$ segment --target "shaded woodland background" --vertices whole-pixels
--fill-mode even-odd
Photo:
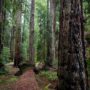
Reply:
[[[22,74],[30,68],[34,69],[34,70],[36,74],[35,76],[40,88],[43,90],[56,90],[58,79],[57,73],[58,65],[58,52],[59,52],[58,48],[59,42],[58,44],[60,37],[59,39],[60,27],[60,17],[61,13],[60,4],[61,6],[60,0],[13,0],[0,0],[0,87],[1,89],[0,90],[8,90],[5,88],[9,88],[12,86],[11,84],[16,82]],[[83,11],[84,17],[83,21],[85,34],[85,41],[86,53],[87,66],[89,82],[90,85],[90,1],[88,0],[83,0]],[[64,43],[64,38],[63,41]]]

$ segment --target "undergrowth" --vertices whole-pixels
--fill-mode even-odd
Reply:
[[[52,81],[53,80],[57,80],[58,79],[57,74],[57,72],[47,71],[42,71],[42,73],[41,71],[39,75],[42,76],[46,77],[47,79]]]
[[[15,76],[11,76],[1,75],[0,78],[0,85],[3,84],[7,84],[16,82],[18,79],[19,78]]]

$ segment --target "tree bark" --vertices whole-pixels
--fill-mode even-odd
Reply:
[[[84,50],[83,45],[84,43],[82,42],[84,38],[83,37],[82,32],[83,28],[82,27],[83,25],[82,16],[81,1],[79,0],[61,0],[61,6],[60,25],[59,43],[59,56],[58,54],[59,62],[58,73],[59,81],[58,90],[88,90],[87,83],[88,82],[87,79],[86,71],[85,62],[84,63],[85,60],[83,52]]]
[[[3,32],[3,18],[4,20],[3,12],[4,0],[0,0],[0,56],[3,48],[3,43],[2,39],[3,35],[2,36]]]
[[[14,25],[11,31],[10,44],[10,58],[13,62],[14,59],[15,51],[15,27]]]
[[[22,3],[19,1],[15,3],[18,5],[19,5],[18,8],[17,12],[16,10],[15,19],[15,23],[16,25],[14,29],[15,29],[15,53],[14,62],[14,66],[16,66],[16,67],[20,65],[18,64],[20,64],[22,60],[21,51],[21,43],[22,43],[21,39],[22,41],[21,36],[21,22],[22,8]],[[19,4],[20,2],[20,6]]]
[[[51,51],[52,55],[52,59],[51,64],[53,64],[53,62],[55,59],[55,35],[56,23],[56,18],[55,14],[56,10],[56,1],[54,0],[50,0],[50,9],[51,19],[50,17],[51,21],[51,31],[52,35],[51,36],[52,40],[51,41],[52,45],[51,46],[52,50]]]
[[[47,46],[47,51],[46,56],[45,67],[49,66],[53,66],[52,65],[51,61],[52,62],[51,56],[52,58],[51,51],[51,36],[50,23],[50,7],[49,9],[50,5],[50,0],[47,0],[47,33],[48,37],[47,35],[48,38],[46,38]]]
[[[31,0],[31,10],[30,23],[30,29],[29,42],[29,57],[30,65],[34,66],[35,62],[34,64],[34,55],[35,57],[34,52],[34,48],[35,50],[34,45],[34,16],[35,4],[35,0]]]

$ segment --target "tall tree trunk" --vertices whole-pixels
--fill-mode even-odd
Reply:
[[[52,42],[52,47],[51,45],[52,49],[51,51],[52,55],[52,58],[51,65],[55,59],[55,35],[56,23],[56,18],[55,14],[56,10],[56,1],[54,0],[50,0],[50,8],[51,20],[51,24],[52,36],[51,34]]]
[[[87,79],[86,71],[85,62],[84,63],[85,60],[83,52],[84,50],[82,40],[84,39],[82,33],[83,27],[82,29],[83,24],[82,17],[81,0],[61,0],[61,6],[60,27],[59,44],[59,65],[58,69],[59,83],[58,90],[88,90],[87,83],[88,82]]]
[[[3,12],[4,0],[0,0],[0,56],[3,48],[2,38],[3,34],[2,36],[3,32],[3,18],[4,20]]]
[[[11,31],[11,35],[10,39],[11,37],[10,44],[10,59],[13,60],[14,60],[14,58],[15,52],[14,54],[15,50],[15,27],[14,25]]]
[[[16,25],[15,19],[16,21],[15,13],[16,15],[15,9],[15,5],[13,4],[17,3],[14,1],[16,0],[12,0],[12,5],[13,3],[12,10],[13,8],[12,13],[12,27],[10,35],[10,59],[15,62],[14,58],[15,60],[15,39],[16,33],[15,35],[16,30],[16,26],[15,23]],[[16,5],[17,5],[18,4],[16,4]]]
[[[22,3],[19,1],[15,2],[17,3],[18,6],[19,4],[18,8],[17,12],[16,10],[15,21],[16,27],[14,28],[15,30],[15,53],[14,62],[14,66],[19,66],[19,64],[20,64],[22,60],[21,53],[21,41],[22,43],[21,38],[21,23],[22,9]]]
[[[31,10],[30,23],[30,30],[29,43],[29,57],[30,65],[33,66],[34,66],[35,62],[34,64],[34,55],[35,57],[34,52],[34,16],[35,4],[35,0],[31,0]]]
[[[52,46],[51,41],[52,40],[51,35],[50,22],[50,0],[47,0],[47,35],[49,36],[46,37],[47,47],[47,52],[45,64],[45,67],[52,66],[52,62],[51,64],[52,61],[52,57],[51,59],[52,56],[51,49]],[[48,38],[47,39],[47,37],[48,37]]]

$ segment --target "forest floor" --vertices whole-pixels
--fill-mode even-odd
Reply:
[[[19,69],[18,68],[14,68],[12,65],[12,63],[9,65],[7,65],[7,70],[8,68],[9,73],[5,75],[1,75],[0,78],[0,90],[55,90],[56,84],[57,86],[57,79],[55,78],[58,78],[54,76],[56,76],[56,72],[50,71],[43,71],[38,74],[36,74],[29,68],[20,76],[15,76],[15,74]],[[53,73],[55,74],[52,74]]]
[[[9,72],[5,74],[7,75],[0,75],[0,90],[55,90],[56,85],[57,87],[57,81],[58,83],[57,78],[58,80],[57,75],[57,71],[50,70],[48,71],[42,71],[38,74],[36,74],[29,68],[26,69],[23,74],[19,76],[15,76],[15,73],[19,71],[19,69],[14,67],[13,68],[13,63],[10,63],[6,65],[6,70]],[[88,69],[89,83],[89,87],[90,85],[90,47],[88,48],[87,49],[87,59],[88,57],[87,62]]]

